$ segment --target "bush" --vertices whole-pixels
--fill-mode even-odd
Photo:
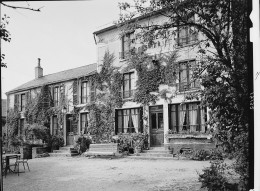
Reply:
[[[209,150],[205,150],[201,149],[196,151],[192,154],[191,159],[196,160],[202,161],[205,160],[223,160],[223,156],[221,152],[215,149]]]
[[[89,147],[92,142],[91,138],[87,136],[88,137],[84,136],[80,136],[76,142],[76,148],[80,154],[84,153],[88,148],[89,150]]]
[[[32,139],[32,137],[35,137],[36,139],[40,139],[44,142],[47,142],[49,137],[49,129],[47,127],[40,124],[35,123],[31,125],[27,124],[25,128],[25,133],[26,139]]]
[[[52,148],[52,149],[56,148],[54,149],[64,146],[64,140],[62,136],[58,135],[51,135],[49,136],[48,137],[47,142],[47,146]]]
[[[203,183],[202,184],[201,188],[206,188],[210,191],[234,191],[238,190],[238,184],[235,182],[231,182],[231,176],[227,176],[229,168],[226,164],[223,163],[223,161],[213,161],[215,162],[211,162],[211,166],[203,170],[203,174],[199,174],[199,182]]]

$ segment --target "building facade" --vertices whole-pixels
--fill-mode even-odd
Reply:
[[[58,108],[63,111],[63,119],[61,123],[59,118],[56,114],[51,115],[49,125],[51,134],[61,134],[64,139],[65,145],[72,145],[75,136],[87,133],[90,119],[89,111],[84,106],[94,102],[97,93],[95,84],[91,77],[100,72],[103,65],[103,59],[106,52],[109,52],[114,55],[113,66],[118,67],[122,77],[121,96],[123,100],[123,105],[114,109],[114,135],[118,135],[122,133],[148,133],[148,147],[158,147],[173,148],[177,145],[180,145],[177,150],[183,147],[192,147],[197,146],[200,148],[210,146],[208,132],[209,128],[206,123],[209,117],[207,108],[201,105],[200,99],[188,100],[185,99],[185,94],[189,93],[196,92],[201,88],[199,81],[193,78],[193,69],[198,61],[197,48],[193,46],[199,39],[204,37],[198,33],[191,33],[188,27],[179,29],[177,34],[168,36],[167,40],[158,38],[152,46],[147,47],[146,53],[154,58],[154,62],[159,55],[165,55],[176,50],[179,53],[176,62],[178,66],[178,71],[176,80],[172,81],[173,87],[165,84],[160,84],[158,93],[167,90],[166,97],[161,97],[154,103],[148,105],[144,105],[132,100],[138,87],[138,76],[137,71],[133,69],[125,71],[127,64],[129,51],[134,48],[137,51],[143,48],[143,44],[135,37],[138,31],[129,33],[122,35],[121,28],[113,25],[94,32],[94,36],[97,47],[97,64],[93,64],[44,76],[39,60],[38,65],[35,69],[35,79],[12,90],[6,93],[7,97],[7,109],[17,108],[21,114],[18,131],[18,134],[22,134],[26,122],[24,114],[27,102],[37,96],[43,86],[47,87],[46,90],[52,98],[52,102],[49,106],[53,108]],[[162,17],[156,15],[149,18],[143,18],[140,22],[144,24],[151,21],[160,23],[164,21]],[[73,120],[73,115],[75,108],[79,108],[77,115],[77,121]]]
[[[124,81],[122,89],[122,96],[125,101],[122,108],[117,108],[115,114],[115,134],[133,132],[144,132],[143,126],[147,128],[145,130],[148,134],[149,147],[165,146],[163,147],[174,147],[173,144],[183,143],[183,147],[190,145],[196,145],[200,148],[209,146],[210,135],[208,135],[209,127],[205,124],[209,118],[208,109],[201,104],[200,99],[189,100],[185,99],[185,94],[199,91],[201,88],[200,81],[193,78],[193,69],[199,61],[198,53],[198,47],[194,46],[198,41],[204,38],[200,33],[192,31],[190,27],[183,27],[178,29],[176,33],[171,33],[170,29],[167,38],[157,38],[152,45],[146,45],[145,49],[147,54],[153,57],[155,62],[160,55],[167,55],[174,51],[178,53],[177,62],[178,72],[176,80],[172,81],[173,87],[162,83],[159,87],[159,92],[167,90],[166,98],[160,97],[155,104],[144,105],[140,103],[135,102],[130,98],[133,98],[137,88],[137,80],[138,76],[136,70],[132,70],[125,72],[124,68],[127,67],[129,58],[128,55],[130,51],[139,52],[144,46],[143,42],[138,39],[138,31],[125,32],[123,28],[112,25],[105,28],[95,31],[94,34],[97,47],[97,53],[98,57],[97,62],[98,72],[102,64],[102,59],[107,50],[115,56],[114,66],[121,68]],[[151,23],[163,23],[165,18],[159,15],[154,16],[139,18],[139,24],[144,25]],[[147,116],[147,120],[141,120],[143,116]]]

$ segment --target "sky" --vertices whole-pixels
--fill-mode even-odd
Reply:
[[[38,65],[38,58],[41,58],[41,64],[44,75],[53,73],[90,64],[96,63],[97,57],[97,51],[93,35],[93,32],[112,23],[118,19],[120,11],[118,7],[118,2],[124,2],[127,0],[87,0],[83,1],[38,1],[33,2],[29,1],[19,2],[8,2],[5,4],[12,5],[30,7],[36,9],[41,7],[41,12],[37,12],[28,10],[16,9],[8,8],[1,5],[1,17],[5,14],[10,17],[7,28],[11,34],[11,39],[10,43],[1,41],[1,52],[5,54],[5,61],[7,64],[7,68],[2,68],[1,76],[2,90],[2,99],[6,98],[5,92],[9,91],[35,78],[34,68]]]

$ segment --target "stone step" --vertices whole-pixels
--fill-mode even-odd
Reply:
[[[90,147],[93,148],[112,148],[110,147],[115,148],[118,146],[116,143],[111,143],[113,144],[110,143],[108,144],[90,144]]]
[[[173,155],[171,154],[155,153],[139,153],[140,156],[151,157],[168,157],[173,158]]]
[[[68,151],[72,148],[74,147],[60,147],[59,150],[63,150]]]
[[[160,151],[166,151],[169,150],[163,147],[150,147],[149,150]]]
[[[50,157],[68,157],[80,155],[77,153],[49,153]]]
[[[126,157],[132,159],[136,159],[151,160],[177,160],[175,158],[171,157],[159,157],[145,156],[140,155],[138,156],[128,156]]]

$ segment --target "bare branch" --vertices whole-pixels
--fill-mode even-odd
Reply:
[[[8,5],[2,2],[1,3],[2,5],[10,8],[17,9],[27,9],[28,10],[40,12],[41,10],[40,9],[44,7],[41,7],[37,9],[32,8],[28,7],[24,7],[16,6]]]

